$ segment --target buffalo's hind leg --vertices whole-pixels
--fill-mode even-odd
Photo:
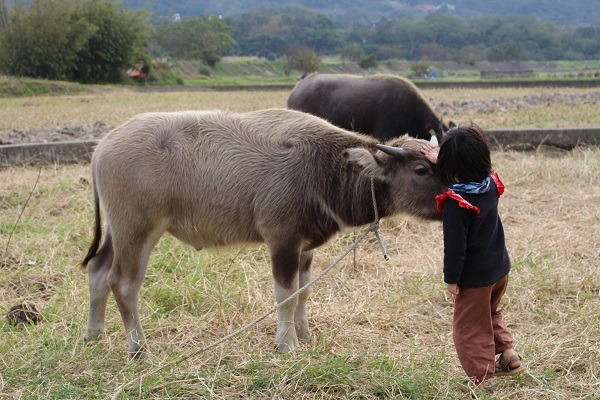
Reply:
[[[90,341],[95,341],[100,339],[104,333],[105,314],[106,310],[107,302],[110,292],[107,277],[112,265],[114,253],[112,245],[112,237],[109,230],[107,230],[103,245],[97,254],[90,261],[87,266],[88,272],[88,282],[90,302],[88,317],[87,330],[83,340]]]
[[[291,296],[290,295],[297,291],[299,283],[298,274],[300,255],[300,251],[299,246],[285,246],[278,248],[270,247],[276,302],[280,304]],[[295,324],[295,314],[299,298],[295,298],[278,308],[278,326],[275,341],[276,347],[280,352],[285,353],[293,351],[298,345],[298,341]]]
[[[115,253],[112,267],[108,276],[109,284],[119,309],[126,332],[128,351],[131,357],[141,359],[146,358],[146,342],[139,316],[139,295],[142,283],[146,273],[149,256],[153,247],[164,232],[166,227],[159,227],[134,229],[130,227],[130,234],[122,234],[118,237],[113,235],[113,245]]]
[[[309,340],[309,335],[308,322],[306,312],[306,304],[310,294],[310,290],[308,288],[298,296],[298,305],[297,305],[294,317],[296,332],[299,340],[305,342]],[[313,250],[302,252],[300,256],[299,271],[299,287],[301,288],[311,281],[311,265],[313,257]]]

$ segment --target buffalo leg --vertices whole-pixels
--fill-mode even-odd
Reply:
[[[150,230],[139,229],[134,231],[134,235],[119,237],[113,236],[115,254],[113,264],[108,277],[109,284],[118,306],[126,332],[128,353],[134,358],[145,358],[146,342],[139,316],[139,295],[142,283],[145,276],[150,252],[164,231],[164,229],[156,229]],[[143,235],[143,231],[148,233]]]
[[[298,305],[297,305],[294,317],[295,325],[297,336],[300,341],[309,341],[309,336],[308,323],[306,313],[306,304],[310,294],[310,290],[306,290],[298,296]],[[302,287],[311,281],[311,264],[313,256],[312,250],[310,251],[301,252],[299,267],[299,287]]]
[[[113,261],[113,250],[111,233],[107,231],[102,248],[88,264],[88,281],[90,302],[87,329],[84,339],[87,341],[94,341],[100,339],[104,332],[105,315],[108,298],[110,294],[110,289],[107,278],[109,272]]]
[[[300,257],[300,249],[295,249],[286,248],[284,249],[271,249],[271,254],[276,302],[280,304],[298,289],[299,280],[298,277],[298,269]],[[276,348],[284,354],[292,351],[299,345],[294,322],[296,308],[299,300],[295,298],[283,306],[279,307],[278,312],[278,326],[275,340]]]

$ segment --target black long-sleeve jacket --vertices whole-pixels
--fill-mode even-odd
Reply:
[[[485,193],[476,194],[448,192],[438,196],[438,207],[443,209],[444,265],[444,281],[449,284],[458,284],[459,288],[480,287],[485,287],[493,284],[509,273],[511,266],[505,243],[505,238],[502,223],[498,213],[498,197],[502,194],[504,186],[495,173],[493,173],[490,190]]]

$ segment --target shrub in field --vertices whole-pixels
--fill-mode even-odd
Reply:
[[[198,68],[198,73],[204,76],[208,76],[207,77],[211,76],[212,71],[210,67],[203,65]]]
[[[362,58],[360,60],[358,63],[361,68],[364,69],[376,68],[378,64],[377,60],[374,54],[369,54],[369,55]]]
[[[35,0],[27,8],[22,2],[7,11],[0,28],[0,70],[8,75],[92,83],[117,82],[121,81],[125,70],[137,62],[147,63],[145,52],[145,24],[139,12],[122,11],[114,1],[94,0],[80,2],[73,0]]]
[[[320,64],[321,60],[316,52],[305,46],[294,46],[288,50],[284,56],[284,71],[287,76],[293,69],[301,71],[304,75],[317,71]]]

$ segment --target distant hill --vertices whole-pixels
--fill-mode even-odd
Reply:
[[[341,22],[358,21],[376,21],[382,18],[395,19],[409,16],[421,17],[433,12],[449,12],[469,18],[473,18],[486,14],[516,14],[533,15],[542,20],[565,26],[576,25],[600,25],[600,0],[450,0],[446,2],[431,0],[410,0],[404,1],[382,0],[295,0],[208,0],[204,1],[190,0],[122,0],[122,4],[127,8],[138,9],[147,9],[157,15],[169,17],[176,13],[183,17],[210,14],[232,17],[246,12],[269,9],[275,9],[290,6],[298,6],[308,8]]]
[[[484,14],[520,14],[536,16],[542,20],[554,23],[558,25],[600,25],[600,0],[512,0],[508,1],[504,0],[456,0],[452,3],[457,7],[457,13],[467,16],[478,16]]]

